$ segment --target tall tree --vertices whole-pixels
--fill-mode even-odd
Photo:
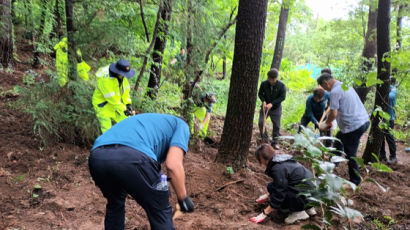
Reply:
[[[377,71],[378,77],[383,83],[378,85],[376,90],[375,107],[381,107],[383,111],[387,111],[389,99],[390,81],[390,63],[383,58],[390,52],[390,14],[391,0],[379,0],[378,6],[377,25]],[[384,119],[377,113],[371,120],[372,124],[369,136],[363,158],[365,162],[375,161],[372,155],[372,152],[379,156],[382,143],[384,140],[384,131],[378,126]]]
[[[371,4],[369,6],[368,21],[367,30],[364,41],[364,47],[362,53],[363,60],[362,67],[363,74],[367,74],[373,67],[374,63],[374,59],[376,55],[377,47],[376,31],[377,23],[377,8]],[[372,87],[366,87],[366,82],[363,77],[361,86],[356,86],[354,87],[362,102],[365,103],[367,95],[370,91]]]
[[[280,13],[279,20],[277,35],[276,40],[274,54],[271,66],[271,68],[275,68],[279,70],[281,63],[285,40],[286,30],[288,20],[289,12],[290,5],[293,0],[283,0]]]
[[[267,0],[240,0],[239,4],[236,29],[234,54],[232,71],[226,117],[224,125],[221,143],[217,157],[218,161],[232,166],[237,169],[242,167],[246,164],[252,133],[254,112],[256,104],[257,86],[260,68],[261,58],[265,29],[265,25],[267,10]]]
[[[151,99],[155,99],[158,91],[161,78],[161,75],[163,56],[166,44],[166,37],[168,34],[169,23],[171,18],[172,8],[172,0],[164,0],[164,5],[162,9],[161,15],[161,19],[160,23],[158,30],[158,34],[155,40],[154,49],[152,55],[153,63],[152,61],[150,75],[148,83],[148,95]]]
[[[12,23],[11,8],[10,1],[8,0],[0,0],[0,55],[0,64],[4,67],[6,68],[13,64],[13,54]]]
[[[69,70],[69,79],[74,81],[77,79],[76,62],[77,64],[76,51],[76,46],[74,38],[74,35],[76,30],[74,20],[74,0],[65,0],[66,20],[68,48],[68,54],[69,66],[68,64]]]

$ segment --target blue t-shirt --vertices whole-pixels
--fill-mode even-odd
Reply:
[[[316,102],[314,99],[314,94],[310,95],[306,101],[306,107],[305,111],[304,116],[314,123],[318,123],[318,120],[320,120],[322,116],[325,109],[326,104],[328,101],[330,97],[330,94],[327,92],[326,91],[323,97],[323,100],[319,102]]]
[[[389,106],[387,110],[387,111],[391,117],[390,120],[395,120],[395,110],[394,108],[396,104],[397,88],[395,86],[391,85],[390,84],[389,101]]]
[[[186,153],[188,150],[188,144],[190,136],[188,124],[182,119],[172,115],[162,114],[147,113],[130,117],[118,123],[96,139],[92,150],[104,145],[121,144],[135,149],[151,157],[156,161],[161,163],[165,161],[168,151],[171,146],[176,146],[181,148]]]

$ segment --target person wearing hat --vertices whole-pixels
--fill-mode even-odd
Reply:
[[[125,214],[125,202],[128,194],[145,210],[152,230],[169,230],[174,229],[171,206],[169,202],[170,191],[167,178],[172,186],[182,212],[193,212],[195,207],[193,202],[187,192],[185,184],[185,172],[183,164],[184,155],[188,152],[188,145],[190,136],[188,124],[182,118],[167,114],[145,113],[130,117],[117,124],[96,139],[90,154],[88,163],[91,176],[107,201],[104,225],[106,230],[124,230]],[[167,175],[162,175],[161,168],[163,162],[167,169]]]
[[[206,138],[208,133],[208,129],[209,123],[211,116],[213,104],[216,102],[216,97],[214,93],[212,93],[208,92],[199,96],[194,97],[194,100],[195,104],[192,118],[190,126],[191,126],[191,133],[195,133],[201,137],[202,138]]]
[[[112,127],[112,121],[118,123],[132,114],[132,103],[130,95],[130,86],[127,78],[132,78],[135,74],[135,70],[131,69],[128,61],[122,59],[114,63],[112,63],[109,68],[109,74],[99,79],[97,83],[97,86],[93,94],[92,103],[101,126],[102,134]]]

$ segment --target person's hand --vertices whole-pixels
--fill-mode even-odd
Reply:
[[[250,218],[250,221],[254,223],[260,223],[264,221],[267,217],[267,215],[263,212],[258,215],[258,216]]]
[[[182,212],[193,212],[194,210],[194,204],[192,200],[188,195],[184,200],[178,200],[178,202],[180,206]]]
[[[269,198],[269,194],[265,194],[261,195],[258,199],[257,197],[256,201],[258,204],[262,204],[267,202]]]
[[[332,125],[331,124],[329,125],[325,122],[323,122],[319,124],[319,130],[322,131],[328,131]]]
[[[267,109],[270,110],[271,109],[273,105],[270,103],[266,105]]]
[[[265,101],[262,103],[263,108],[266,108],[267,105]]]

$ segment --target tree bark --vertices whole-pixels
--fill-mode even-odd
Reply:
[[[365,40],[364,47],[362,53],[363,60],[362,67],[362,71],[366,74],[371,70],[374,64],[374,59],[376,55],[377,49],[376,26],[377,28],[377,9],[373,9],[371,5],[369,7],[367,31],[365,36]],[[366,83],[365,79],[361,79],[363,83],[359,86],[354,87],[363,104],[365,103],[367,96],[371,89],[371,87],[366,87]]]
[[[247,157],[252,136],[253,120],[256,103],[257,87],[260,68],[262,49],[264,37],[267,8],[267,0],[240,0],[237,19],[234,55],[227,110],[221,141],[217,158],[218,161],[226,165],[230,165],[236,169],[240,169],[246,165]]]
[[[142,0],[139,0],[140,9],[140,13],[142,21],[144,28],[147,41],[148,42],[150,42],[148,29],[145,21],[144,11],[143,8],[143,4]]]
[[[13,44],[12,23],[11,8],[10,1],[8,0],[0,0],[0,36],[0,64],[5,68],[7,68],[13,64]]]
[[[164,6],[161,13],[161,23],[158,29],[159,33],[155,39],[155,43],[154,48],[152,55],[153,63],[152,61],[150,75],[148,83],[148,90],[147,94],[152,100],[156,99],[157,94],[161,78],[161,75],[163,56],[166,44],[166,36],[168,35],[169,27],[169,23],[171,18],[172,8],[172,0],[164,0]]]
[[[60,0],[55,0],[54,17],[55,23],[53,23],[53,31],[55,36],[56,36],[60,41],[64,35],[64,33],[62,29],[62,21],[59,7],[60,3],[59,5]],[[53,33],[50,33],[50,40],[52,37]]]
[[[148,61],[149,56],[156,40],[156,39],[161,21],[161,15],[163,6],[163,2],[161,0],[160,3],[156,19],[156,22],[151,42],[145,53],[144,61],[137,79],[134,89],[136,91],[138,91],[140,80],[141,82],[142,77],[145,72]]]
[[[390,63],[383,59],[386,54],[390,51],[390,12],[391,0],[379,0],[378,6],[377,27],[377,61],[378,65],[377,68],[378,78],[383,81],[383,84],[377,85],[375,103],[375,107],[382,107],[383,111],[387,111],[389,99],[390,81]],[[365,162],[375,161],[372,155],[373,152],[380,157],[380,151],[382,143],[384,140],[384,134],[385,130],[380,129],[379,124],[384,120],[378,114],[372,117],[372,124],[369,136],[363,158]]]
[[[76,66],[77,61],[76,50],[76,46],[74,38],[74,35],[76,30],[74,20],[74,0],[65,0],[66,19],[68,48],[68,60],[69,76],[68,74],[69,79],[75,81],[77,78],[77,73]]]
[[[289,6],[285,6],[285,3],[282,3],[279,19],[279,23],[278,28],[276,41],[275,45],[274,56],[272,61],[271,68],[275,68],[279,70],[280,68],[281,62],[284,46],[285,41],[286,29],[288,19],[289,11]]]

